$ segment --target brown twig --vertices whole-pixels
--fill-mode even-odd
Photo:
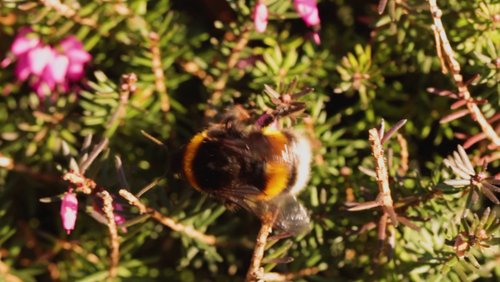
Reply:
[[[432,25],[432,29],[434,34],[434,38],[436,43],[436,49],[437,55],[440,61],[441,69],[441,70],[443,74],[447,74],[448,72],[445,59],[443,55],[443,49],[441,45],[441,41],[439,35],[439,33],[435,25]]]
[[[37,171],[30,167],[24,164],[16,163],[12,158],[5,156],[0,152],[0,168],[6,169],[10,171],[21,173],[29,175],[30,178],[47,182],[63,184],[65,183],[61,180],[60,176],[49,174]]]
[[[92,151],[79,166],[79,172],[82,176],[99,155],[107,146],[109,142],[109,138],[104,138],[103,140],[96,145]]]
[[[379,192],[377,199],[378,202],[380,202],[383,209],[390,217],[393,224],[397,225],[397,217],[394,211],[393,204],[389,182],[388,171],[386,166],[386,162],[379,132],[376,128],[374,128],[369,130],[369,139],[371,143],[372,151],[372,155],[375,160],[375,164],[376,180],[378,184]]]
[[[265,247],[267,243],[267,240],[272,228],[274,220],[267,220],[263,219],[261,227],[259,233],[258,233],[254,250],[249,268],[247,272],[245,282],[251,282],[258,281],[264,273],[261,267],[261,263],[264,256]]]
[[[87,18],[83,18],[77,14],[77,11],[71,7],[65,4],[61,3],[61,1],[59,0],[39,0],[42,4],[54,10],[59,14],[63,16],[80,24],[92,27],[93,28],[97,28],[97,24],[95,20],[93,19]]]
[[[141,214],[147,214],[162,224],[168,227],[177,232],[181,232],[194,239],[209,245],[213,245],[216,244],[216,237],[212,235],[207,235],[195,229],[191,226],[187,226],[179,223],[172,219],[162,214],[158,211],[152,208],[145,205],[136,197],[128,191],[122,188],[118,193],[124,198],[132,205],[138,208]]]
[[[170,103],[167,90],[166,83],[166,78],[163,69],[161,58],[161,52],[159,46],[159,35],[155,32],[150,32],[149,36],[150,42],[150,48],[152,55],[152,69],[155,79],[155,86],[160,96],[160,106],[162,111],[168,112],[170,108]]]
[[[454,52],[447,37],[441,18],[443,13],[437,5],[436,0],[428,0],[433,21],[433,29],[436,35],[436,44],[441,46],[443,59],[441,59],[442,64],[446,63],[446,66],[442,66],[443,70],[448,69],[454,82],[457,86],[460,97],[467,102],[467,107],[473,119],[478,122],[483,132],[492,142],[496,147],[500,146],[500,138],[492,127],[485,118],[478,106],[473,100],[469,91],[468,86],[464,81],[461,72],[461,67],[458,61],[456,60]]]
[[[124,117],[126,113],[126,107],[128,103],[130,95],[136,91],[137,87],[136,88],[137,77],[135,73],[123,74],[121,78],[120,91],[120,98],[119,103],[115,111],[111,117],[107,122],[105,127],[106,129],[105,136],[109,138],[114,133],[120,122]]]
[[[61,246],[62,249],[66,250],[71,251],[83,257],[89,262],[93,264],[97,264],[100,261],[98,256],[93,253],[90,252],[77,243],[63,240],[57,240],[57,245]]]
[[[382,207],[383,213],[378,222],[378,237],[379,241],[385,241],[387,237],[387,231],[390,226],[397,226],[399,222],[399,218],[403,218],[402,223],[412,229],[415,225],[405,218],[397,215],[395,211],[394,203],[391,194],[391,190],[389,184],[389,177],[388,170],[386,165],[387,161],[384,155],[383,142],[388,140],[399,129],[405,124],[406,120],[401,120],[385,133],[384,130],[384,122],[382,121],[380,129],[375,128],[369,129],[369,139],[371,144],[372,154],[375,161],[375,171],[369,174],[375,177],[378,185],[378,195],[375,200],[362,203],[345,203],[349,206],[348,211],[359,211],[378,207]],[[402,148],[402,152],[406,150],[407,155],[407,149]]]
[[[208,106],[205,112],[205,117],[212,117],[215,115],[215,111],[210,107],[217,105],[221,101],[222,93],[227,83],[229,76],[230,71],[235,67],[240,57],[241,53],[245,47],[248,43],[251,31],[251,25],[247,25],[242,28],[242,30],[236,43],[233,47],[230,55],[227,61],[226,67],[221,74],[218,79],[214,82],[213,87],[213,91],[208,101]]]
[[[193,61],[182,61],[178,63],[180,64],[180,66],[188,73],[200,79],[203,83],[203,85],[207,86],[213,83],[214,79],[211,75],[207,73],[204,69],[195,62]]]
[[[406,140],[403,135],[398,133],[397,136],[398,144],[399,142],[401,153],[400,151],[401,161],[398,170],[399,175],[403,176],[407,173],[409,166],[409,158],[408,145]]]
[[[265,281],[274,281],[278,282],[285,281],[294,281],[301,277],[311,276],[316,274],[324,270],[324,268],[317,266],[313,267],[311,267],[300,270],[295,272],[285,273],[285,274],[273,272],[265,273],[261,278]]]
[[[117,274],[117,269],[119,262],[119,248],[120,244],[119,239],[116,223],[114,218],[113,205],[113,200],[111,195],[107,191],[103,190],[97,194],[102,198],[103,202],[103,207],[102,209],[106,218],[110,236],[111,244],[111,250],[109,272],[109,279],[111,280],[115,278]]]

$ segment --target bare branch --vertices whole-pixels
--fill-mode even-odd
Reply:
[[[451,46],[441,20],[442,12],[437,5],[436,0],[428,0],[433,21],[433,29],[437,35],[436,38],[436,45],[442,45],[443,57],[447,60],[441,60],[443,64],[447,63],[446,68],[450,70],[450,74],[458,89],[459,95],[461,98],[467,101],[467,107],[471,115],[479,124],[483,132],[493,143],[496,147],[500,146],[500,138],[492,127],[485,118],[481,111],[471,98],[472,98],[467,85],[464,81],[461,73],[461,69],[460,65],[456,59],[455,54]],[[442,69],[446,69],[443,65]]]
[[[117,270],[119,262],[119,248],[120,244],[119,239],[116,223],[114,218],[113,205],[113,200],[111,195],[107,191],[103,190],[97,194],[102,198],[103,202],[103,207],[102,209],[107,221],[107,225],[109,230],[110,235],[111,247],[111,257],[109,269],[109,279],[114,279],[117,275]]]
[[[107,147],[109,140],[105,138],[98,144],[97,144],[93,150],[86,159],[80,166],[80,174],[83,175],[86,171],[88,168],[102,151]]]
[[[83,18],[77,14],[77,11],[69,6],[65,4],[61,3],[61,1],[59,0],[39,0],[42,4],[54,10],[59,14],[73,21],[83,25],[89,26],[93,28],[97,28],[97,24],[95,20],[90,18]]]
[[[397,122],[397,123],[384,134],[379,136],[381,138],[381,142],[382,144],[384,143],[394,135],[394,133],[396,133],[407,121],[408,120],[404,119]]]
[[[149,35],[150,44],[150,48],[152,55],[152,69],[155,79],[155,85],[156,89],[160,95],[160,105],[163,112],[168,112],[170,108],[170,103],[166,85],[166,78],[164,73],[161,58],[162,58],[161,53],[159,46],[159,39],[160,41],[159,35],[155,32],[151,32]]]
[[[260,278],[264,281],[273,281],[278,282],[293,281],[297,280],[297,278],[305,277],[314,275],[324,270],[325,269],[319,266],[318,266],[316,267],[311,267],[307,268],[294,272],[292,272],[284,274],[273,272],[266,273]]]
[[[248,282],[252,282],[259,281],[263,274],[263,270],[261,267],[261,262],[263,258],[268,236],[271,231],[273,224],[274,220],[262,220],[262,224],[259,233],[258,233],[254,250],[249,269],[248,270],[245,281]]]
[[[171,218],[165,216],[156,210],[143,204],[140,200],[128,191],[123,189],[118,192],[124,198],[132,205],[138,208],[141,214],[148,214],[154,219],[175,231],[183,233],[192,238],[199,241],[209,245],[214,245],[216,242],[216,237],[211,235],[207,235],[199,231],[195,230],[192,226],[188,226],[181,224],[177,222]]]
[[[240,57],[243,50],[248,43],[251,31],[251,25],[245,25],[242,29],[238,39],[235,44],[231,51],[230,55],[227,61],[227,66],[222,72],[218,79],[214,82],[213,87],[214,90],[211,95],[208,101],[208,107],[205,112],[205,117],[212,117],[215,115],[215,111],[209,107],[219,104],[223,91],[226,86],[230,71],[235,67]]]
[[[398,170],[399,175],[402,176],[406,174],[408,170],[409,166],[409,158],[408,145],[406,140],[403,136],[403,135],[398,133],[397,136],[398,144],[399,142],[401,152],[400,153],[401,158]]]

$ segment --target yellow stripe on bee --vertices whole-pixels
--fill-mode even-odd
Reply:
[[[273,154],[276,154],[277,160],[271,160],[266,163],[265,171],[266,183],[262,194],[258,197],[263,200],[269,200],[277,195],[287,188],[288,181],[290,176],[289,167],[283,160],[282,155],[286,148],[288,141],[287,135],[282,134],[284,133],[271,127],[266,127],[262,132],[263,134],[268,140],[273,149]]]
[[[288,142],[288,138],[280,131],[268,127],[262,130],[262,132],[264,136],[266,136],[270,143],[273,148],[274,153],[279,154],[286,149],[286,146]]]
[[[259,197],[259,199],[268,200],[272,198],[280,193],[287,187],[289,176],[289,171],[288,167],[285,163],[281,162],[272,161],[267,163],[265,169],[266,183],[263,192]]]
[[[183,158],[183,170],[186,177],[190,184],[198,191],[202,192],[202,190],[199,186],[195,178],[193,171],[193,162],[197,152],[203,140],[207,138],[206,130],[195,135],[191,140],[187,146]]]

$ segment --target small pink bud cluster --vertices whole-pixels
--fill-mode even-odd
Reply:
[[[268,9],[266,5],[261,1],[258,1],[255,7],[253,17],[256,30],[256,31],[261,33],[265,31],[267,27],[268,21]]]
[[[65,193],[62,199],[60,211],[61,219],[62,219],[63,227],[69,235],[74,228],[76,223],[78,208],[78,200],[75,193],[74,194],[71,188],[69,191]]]
[[[74,230],[76,223],[78,211],[78,201],[77,196],[71,188],[63,195],[60,208],[60,214],[64,230],[66,230],[67,234],[70,234],[72,230]],[[119,203],[113,202],[114,218],[116,224],[122,227],[122,231],[126,232],[127,230],[124,224],[126,222],[126,218],[122,214],[124,207]],[[94,202],[94,208],[97,212],[102,213],[102,201],[99,197]]]
[[[30,84],[42,100],[51,94],[57,89],[62,89],[62,91],[68,91],[71,83],[81,80],[84,74],[84,67],[92,58],[90,54],[84,50],[83,45],[77,38],[71,35],[60,41],[58,45],[54,47],[46,44],[35,34],[31,28],[22,28],[14,39],[10,49],[11,54],[4,59],[0,64],[3,69],[16,60],[15,71],[15,75],[18,80],[23,81],[29,80]]]
[[[320,28],[320,22],[319,13],[317,5],[317,0],[293,0],[295,9],[307,26],[313,28],[313,39],[316,44],[320,44],[320,38],[318,32]],[[256,5],[254,9],[253,18],[255,27],[257,32],[263,32],[266,30],[268,22],[268,9],[262,0],[258,0]]]
[[[318,32],[320,28],[320,22],[319,13],[317,5],[317,0],[294,0],[294,7],[297,12],[301,17],[308,27],[312,27],[314,31],[312,36],[315,43],[320,45],[320,38]]]

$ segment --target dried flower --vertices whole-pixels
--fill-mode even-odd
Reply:
[[[459,258],[463,258],[468,250],[470,249],[470,246],[468,242],[463,238],[466,238],[468,234],[464,232],[462,232],[458,234],[455,240],[453,248],[454,248],[456,254]]]
[[[78,205],[78,200],[75,193],[74,194],[71,188],[67,193],[64,194],[61,205],[60,213],[64,229],[65,229],[68,235],[74,229],[77,217]]]
[[[255,26],[257,32],[263,32],[266,30],[268,22],[268,9],[266,5],[263,2],[259,1],[256,5],[254,11],[253,18]]]
[[[463,187],[469,187],[472,191],[471,197],[469,203],[474,203],[478,200],[477,192],[480,192],[495,204],[500,204],[500,202],[494,193],[496,192],[500,192],[500,187],[497,186],[500,182],[492,177],[487,177],[486,172],[487,164],[485,162],[480,172],[475,172],[474,168],[471,163],[463,147],[459,145],[457,151],[453,152],[453,155],[448,156],[448,158],[444,160],[444,164],[450,168],[456,174],[457,178],[444,181],[445,184],[458,188]]]
[[[493,234],[498,227],[500,221],[497,217],[495,211],[492,211],[488,206],[484,211],[482,216],[480,218],[477,214],[473,214],[472,218],[463,218],[461,227],[462,231],[458,233],[453,242],[453,248],[458,258],[462,258],[467,255],[473,255],[468,251],[473,247],[480,251],[490,247],[494,242],[494,238]]]

